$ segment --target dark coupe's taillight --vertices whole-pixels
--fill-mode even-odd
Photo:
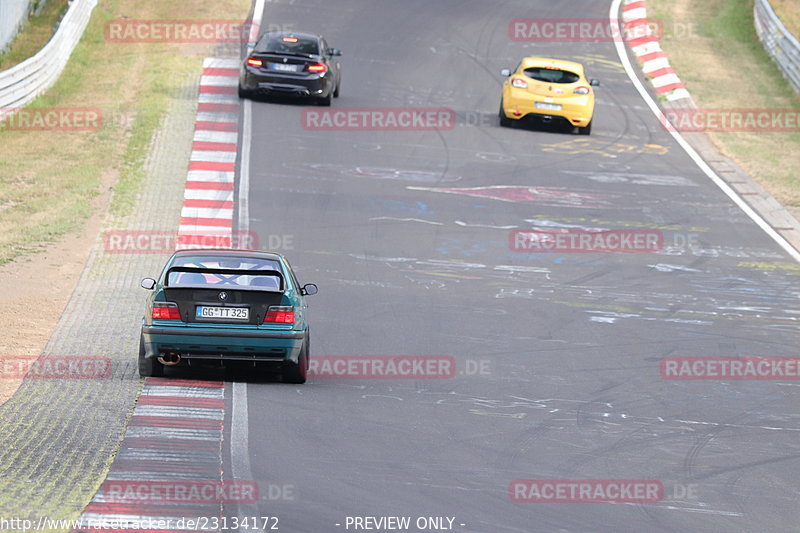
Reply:
[[[152,307],[151,318],[154,319],[180,320],[181,318],[179,309],[176,303],[172,302],[154,302]]]
[[[290,324],[294,323],[295,317],[294,308],[291,306],[270,306],[264,318],[264,323],[277,323]]]
[[[251,57],[250,57],[246,60],[246,64],[249,66],[259,67],[263,66],[263,61],[259,59]]]
[[[320,73],[325,73],[327,70],[327,66],[323,63],[316,63],[314,64],[308,65],[307,69],[309,72]]]

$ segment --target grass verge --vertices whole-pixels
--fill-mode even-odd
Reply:
[[[6,70],[30,57],[36,53],[45,45],[52,35],[57,24],[61,19],[69,4],[69,0],[50,0],[44,6],[41,12],[37,15],[31,16],[25,23],[5,53],[0,55],[0,70]]]
[[[202,58],[212,53],[213,44],[123,43],[106,41],[104,31],[108,22],[119,19],[140,20],[217,20],[222,12],[229,19],[244,20],[249,10],[250,0],[221,0],[212,3],[199,0],[187,0],[178,4],[156,0],[125,2],[121,0],[101,0],[69,64],[54,87],[32,104],[30,108],[96,108],[102,112],[102,128],[87,132],[49,130],[23,131],[0,127],[0,265],[41,249],[62,236],[79,230],[86,219],[104,206],[95,201],[101,192],[113,189],[112,213],[123,214],[133,206],[148,149],[170,100],[187,81],[189,75],[199,71]],[[24,34],[18,40],[25,41],[29,38]]]
[[[744,109],[800,109],[800,95],[796,94],[764,49],[755,32],[753,20],[753,0],[648,0],[648,17],[663,21],[665,30],[661,43],[674,68],[683,81],[699,108]],[[780,202],[791,209],[800,207],[800,132],[751,132],[708,133],[723,154],[733,159]],[[783,0],[786,5],[800,5],[800,0]]]

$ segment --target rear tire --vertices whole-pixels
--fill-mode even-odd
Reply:
[[[501,102],[499,112],[498,114],[499,118],[499,123],[501,127],[512,127],[513,123],[512,119],[510,119],[505,115],[504,108],[502,100]]]
[[[342,82],[338,82],[332,96],[335,98],[338,98],[340,94],[340,84]]]
[[[581,135],[590,135],[591,133],[592,125],[592,121],[591,121],[584,127],[578,127],[578,133]]]
[[[282,371],[282,379],[284,383],[301,384],[306,383],[309,357],[309,340],[307,337],[298,359],[298,363],[289,362],[284,364]]]
[[[316,101],[319,106],[331,106],[332,100],[332,94],[328,94],[328,96],[319,98]]]
[[[241,85],[239,85],[238,88],[238,94],[239,98],[243,99],[250,98],[250,92],[244,89],[243,89]]]
[[[145,358],[145,349],[143,336],[140,336],[139,348],[138,365],[139,375],[142,377],[159,377],[163,376],[163,365],[155,358]]]

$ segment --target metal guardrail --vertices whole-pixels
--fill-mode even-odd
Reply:
[[[32,5],[30,0],[2,0],[0,3],[0,52],[4,51],[15,37],[21,25],[26,21]]]
[[[775,13],[768,0],[755,0],[754,12],[755,28],[757,33],[765,48],[797,92],[800,92],[800,43],[797,38],[790,33]]]
[[[24,106],[53,85],[63,70],[82,35],[98,0],[73,0],[52,38],[36,55],[5,71],[0,72],[0,116],[4,115],[3,111]]]

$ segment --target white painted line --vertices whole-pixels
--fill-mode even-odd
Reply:
[[[170,450],[139,448],[127,448],[123,447],[118,453],[116,457],[121,460],[136,461],[150,461],[158,463],[182,463],[194,465],[211,465],[212,467],[219,462],[219,451],[202,451],[195,449],[174,449]]]
[[[233,183],[235,174],[231,171],[196,170],[192,170],[187,173],[187,181],[211,182],[220,183]],[[191,190],[187,188],[187,192]],[[226,193],[230,191],[222,191]]]
[[[249,455],[249,443],[248,426],[249,422],[247,396],[247,384],[242,382],[233,382],[231,429],[230,433],[231,445],[230,449],[233,480],[254,480],[252,473]],[[238,504],[239,516],[259,515],[257,505],[249,504]],[[262,532],[261,528],[254,531]]]
[[[111,481],[167,481],[188,480],[207,481],[209,476],[203,473],[180,472],[144,471],[110,471],[106,477],[106,480]],[[92,501],[96,501],[93,497]]]
[[[172,439],[187,440],[210,441],[220,440],[221,436],[221,430],[205,429],[176,428],[160,427],[136,426],[129,426],[125,434],[126,438],[143,439]]]
[[[236,59],[208,57],[204,59],[203,66],[205,68],[239,68],[240,64],[240,61]]]
[[[646,16],[646,9],[642,7],[637,8],[629,9],[623,9],[622,16],[624,21],[628,22],[629,21],[637,19],[644,19]]]
[[[657,88],[667,85],[675,83],[681,83],[681,81],[676,74],[664,74],[664,75],[656,77],[651,80],[652,85]]]
[[[205,142],[233,143],[237,143],[238,139],[238,132],[225,132],[205,130],[196,130],[193,139],[194,141]]]
[[[220,162],[231,163],[235,162],[236,156],[236,152],[222,151],[215,151],[197,150],[191,152],[190,160],[195,162],[199,161],[206,162]]]
[[[172,417],[201,419],[222,420],[224,417],[224,410],[220,409],[199,408],[179,407],[152,405],[139,405],[135,408],[133,416]]]
[[[659,43],[655,41],[652,41],[638,46],[632,47],[632,50],[637,57],[639,56],[646,55],[651,53],[664,51],[661,48]]]
[[[260,28],[262,20],[265,4],[265,0],[255,0],[252,23],[251,36],[258,36],[260,33]],[[247,52],[249,54],[251,53],[255,42],[250,42],[252,43],[248,43]]]
[[[203,75],[200,81],[200,86],[210,86],[225,87],[238,86],[238,76],[225,76]]]
[[[213,226],[191,225],[185,224],[179,226],[178,236],[213,237],[227,237],[231,236],[231,227],[223,226]],[[193,243],[189,245],[180,244],[181,249],[192,248],[201,248],[199,244]],[[210,246],[205,246],[203,247],[207,248]]]
[[[190,207],[183,206],[181,213],[181,217],[206,218],[214,218],[226,220],[232,220],[233,216],[233,208],[212,208]]]
[[[618,32],[614,32],[614,42],[617,53],[630,80],[652,112],[658,118],[660,123],[666,125],[667,129],[670,134],[702,171],[750,218],[796,261],[800,262],[800,251],[796,250],[785,238],[776,231],[735,192],[725,181],[721,179],[674,127],[665,116],[639,80],[636,74],[625,49],[625,44],[619,36]],[[619,11],[621,0],[612,0],[608,17],[613,20]]]
[[[230,104],[238,104],[239,100],[237,95],[224,94],[204,93],[200,93],[198,99],[198,103],[207,103]]]
[[[221,122],[237,122],[238,118],[238,113],[222,112],[198,112],[196,117],[196,121]]]
[[[252,127],[252,102],[249,100],[245,100],[243,106],[242,135],[240,146],[240,166],[239,170],[238,219],[238,226],[241,234],[247,234],[249,227],[249,192],[250,170],[251,135]]]
[[[666,57],[661,57],[663,58],[658,58],[647,61],[642,64],[642,70],[647,74],[651,72],[665,68],[670,68],[670,63]]]
[[[227,191],[204,189],[186,189],[184,196],[185,199],[205,200],[224,201],[233,201],[233,191]]]
[[[150,385],[145,384],[140,396],[157,397],[203,398],[214,399],[220,399],[224,398],[224,388],[220,387],[204,387],[184,386]]]
[[[222,227],[216,228],[209,226],[199,226],[187,224],[180,226],[186,228],[191,227],[197,227],[197,229],[180,232],[180,236],[187,237],[229,237],[231,233],[231,227]]]
[[[669,101],[673,101],[686,98],[690,99],[691,97],[690,93],[686,89],[682,88],[677,88],[666,95],[666,99]]]

